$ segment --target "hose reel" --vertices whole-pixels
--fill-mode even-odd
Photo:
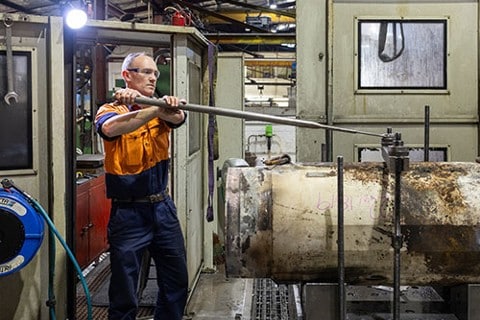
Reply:
[[[44,234],[44,221],[38,212],[34,209],[23,195],[13,188],[9,189],[0,188],[0,276],[5,276],[20,270],[29,263],[38,251],[42,243]]]

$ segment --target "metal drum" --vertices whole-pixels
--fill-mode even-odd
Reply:
[[[229,168],[226,180],[226,219],[225,223],[226,271],[228,277],[240,277],[271,278],[277,281],[303,281],[336,282],[338,278],[337,221],[337,168],[334,164],[302,165],[289,164],[285,166],[267,167]],[[401,252],[401,283],[418,285],[480,283],[480,163],[410,163],[410,169],[401,174],[401,228],[403,237],[403,246]],[[344,165],[344,192],[345,278],[349,284],[384,284],[393,282],[393,257],[392,238],[394,223],[394,186],[395,180],[382,163],[356,163]]]

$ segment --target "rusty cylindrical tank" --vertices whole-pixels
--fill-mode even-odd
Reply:
[[[337,167],[331,164],[305,165],[290,164],[285,166],[265,167],[230,168],[226,178],[226,218],[225,225],[226,271],[228,277],[267,277],[279,281],[310,281],[337,282]],[[401,228],[404,239],[401,254],[401,281],[408,285],[480,283],[480,163],[426,163],[411,163],[410,169],[402,174],[401,187]],[[389,174],[383,163],[357,163],[344,165],[345,279],[351,284],[393,283],[393,254],[391,235],[393,231],[394,176]]]

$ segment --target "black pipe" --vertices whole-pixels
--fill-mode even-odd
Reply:
[[[76,126],[74,125],[75,117],[74,113],[76,104],[74,98],[76,96],[75,79],[76,52],[75,48],[77,37],[76,32],[65,25],[63,29],[64,57],[64,70],[65,80],[63,84],[65,92],[65,103],[63,111],[65,114],[65,129],[62,133],[52,132],[52,125],[48,126],[49,141],[53,141],[52,137],[57,134],[63,134],[65,137],[64,147],[65,151],[65,191],[64,196],[66,212],[73,213],[66,218],[66,232],[65,236],[67,245],[72,248],[76,248],[75,235],[76,207],[76,179],[75,175],[76,169],[75,162],[76,154],[75,145],[70,141],[75,141],[75,134]],[[74,264],[67,260],[66,272],[67,282],[66,286],[67,316],[68,319],[75,319],[76,311],[78,275],[77,275]],[[51,173],[52,168],[49,168],[49,190],[54,190],[53,185],[53,176]],[[49,193],[49,207],[53,208],[55,194]],[[48,80],[49,86],[48,93],[53,92],[52,86],[60,85]],[[55,160],[50,151],[49,158],[49,163],[54,163]],[[53,43],[54,39],[49,39],[48,43]],[[46,106],[50,109],[50,103]],[[54,149],[50,145],[49,150]],[[49,110],[50,114],[55,111]],[[49,96],[48,101],[53,98]],[[52,50],[51,45],[48,50]],[[51,18],[49,18],[51,27]],[[48,32],[49,36],[52,33]],[[50,56],[51,52],[47,55]]]
[[[339,320],[346,320],[346,308],[345,279],[344,238],[344,195],[343,172],[343,157],[338,155],[337,160],[337,170],[338,214],[338,237],[337,241],[338,251],[338,288],[339,316]]]
[[[404,168],[404,160],[402,157],[396,156],[394,160],[395,161],[394,176],[395,180],[394,191],[394,233],[392,241],[393,241],[394,255],[394,276],[393,319],[396,320],[400,320],[400,288],[401,250],[403,242],[403,238],[401,230],[401,175]],[[396,137],[395,141],[401,141],[400,133],[396,133]]]
[[[320,161],[323,162],[327,162],[327,145],[324,143],[321,144],[321,148]]]
[[[331,130],[327,130],[325,131],[326,147],[326,161],[328,162],[332,162],[333,160],[333,133]]]
[[[429,161],[429,140],[430,120],[430,109],[429,105],[425,105],[425,118],[424,137],[424,161],[427,162]]]

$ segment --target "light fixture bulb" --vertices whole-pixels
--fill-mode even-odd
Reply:
[[[69,27],[73,29],[77,29],[81,28],[86,24],[87,20],[87,16],[86,12],[80,9],[73,9],[69,11],[68,12],[66,16],[66,22]]]

